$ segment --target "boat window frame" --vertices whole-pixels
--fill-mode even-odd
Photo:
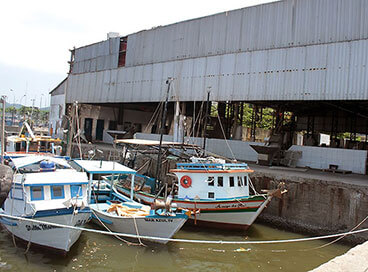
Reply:
[[[224,186],[223,179],[224,181],[224,177],[222,176],[218,176],[217,179],[217,187],[223,187]],[[220,186],[220,181],[219,180],[221,177],[221,184]]]
[[[51,185],[50,188],[51,195],[51,199],[64,199],[65,197],[65,190],[64,185]],[[55,196],[54,193],[54,187],[61,187],[62,189],[62,196]]]
[[[229,187],[235,187],[235,181],[234,176],[229,176]]]
[[[215,177],[213,176],[208,176],[207,180],[208,186],[214,186],[215,181]]]
[[[208,192],[208,198],[211,199],[215,199],[215,193],[213,192]]]
[[[44,200],[44,186],[31,186],[30,189],[31,201],[37,201]],[[41,197],[34,197],[34,189],[37,188],[41,188]]]
[[[245,175],[243,180],[244,182],[244,186],[247,187],[248,185],[248,175]]]
[[[243,181],[243,177],[241,176],[237,176],[237,181],[238,187],[243,187],[243,183],[244,185]]]
[[[82,198],[83,196],[83,188],[81,184],[77,185],[70,185],[70,190],[71,198],[74,198],[78,196],[78,198]],[[71,189],[76,187],[78,187],[77,192],[77,193],[73,195],[73,189]],[[82,194],[78,195],[79,191]]]

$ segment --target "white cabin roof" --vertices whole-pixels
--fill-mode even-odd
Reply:
[[[75,163],[85,171],[89,173],[96,174],[135,174],[136,172],[135,170],[125,166],[117,162],[98,160],[74,160]]]
[[[28,156],[17,158],[13,158],[12,161],[14,165],[16,168],[20,168],[34,164],[35,164],[44,160],[46,160],[54,162],[54,163],[67,168],[70,168],[70,166],[66,160],[61,158],[58,158],[50,156],[41,156],[43,155],[38,156],[34,155],[36,156]]]
[[[49,172],[32,173],[24,174],[24,186],[32,186],[55,185],[67,185],[84,184],[88,184],[88,179],[86,173],[80,172],[75,171],[77,170],[71,169],[63,169]]]

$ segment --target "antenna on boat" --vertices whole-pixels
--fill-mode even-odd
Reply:
[[[160,175],[161,165],[161,153],[163,137],[164,130],[166,121],[167,109],[169,95],[171,84],[171,83],[173,80],[173,78],[169,77],[168,78],[166,81],[167,86],[168,84],[164,106],[161,117],[160,134],[160,140],[158,153],[157,164],[155,180],[155,192],[157,192],[160,186],[159,175]]]

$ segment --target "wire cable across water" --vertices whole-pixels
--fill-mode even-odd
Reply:
[[[273,244],[290,243],[310,241],[317,240],[333,238],[355,234],[364,232],[368,231],[368,228],[341,233],[319,236],[302,238],[275,240],[244,241],[212,240],[196,240],[188,239],[170,238],[166,238],[149,236],[145,236],[112,232],[100,230],[71,226],[48,222],[27,218],[13,216],[4,214],[0,214],[0,217],[3,217],[15,220],[25,221],[42,224],[46,224],[52,226],[71,229],[75,230],[101,234],[113,236],[121,236],[131,238],[138,238],[150,240],[163,241],[178,242],[185,243],[208,244]]]

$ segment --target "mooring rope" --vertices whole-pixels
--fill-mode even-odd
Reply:
[[[170,238],[157,237],[149,236],[145,236],[139,235],[141,239],[176,242],[188,243],[201,244],[271,244],[286,243],[301,242],[317,240],[333,238],[343,236],[360,233],[368,231],[368,227],[364,229],[358,230],[335,234],[303,238],[286,239],[278,240],[269,240],[247,241],[211,240],[194,240],[190,239]],[[120,236],[132,238],[138,238],[138,235],[113,232],[110,232],[101,230],[91,229],[73,226],[69,226],[65,225],[32,219],[8,215],[4,214],[0,214],[0,217],[3,217],[15,220],[26,221],[35,223],[44,224],[57,227],[89,232],[108,235],[113,236]]]

